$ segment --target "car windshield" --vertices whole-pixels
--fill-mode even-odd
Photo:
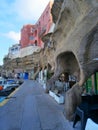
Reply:
[[[0,84],[2,84],[2,81],[0,81]]]

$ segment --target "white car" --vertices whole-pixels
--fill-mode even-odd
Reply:
[[[13,81],[10,81],[6,79],[1,78],[3,79],[0,79],[0,84],[3,88],[3,90],[10,91],[8,90],[13,90],[19,86],[19,84],[15,83],[13,79]]]

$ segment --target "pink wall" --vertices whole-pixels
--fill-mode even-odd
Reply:
[[[43,46],[43,41],[42,43],[41,37],[48,33],[52,23],[53,23],[52,20],[51,12],[52,2],[49,2],[47,6],[44,11],[35,25],[30,25],[30,24],[23,26],[23,28],[21,30],[21,38],[20,43],[22,48],[27,47],[27,46],[36,44],[41,47]]]
[[[52,23],[53,23],[52,18],[51,12],[51,8],[53,3],[51,2],[49,2],[49,3],[40,17],[36,24],[38,25],[38,29],[37,27],[38,32],[38,36],[39,46],[43,46],[43,42],[41,41],[41,37],[48,33]]]
[[[26,46],[33,45],[36,39],[35,34],[34,32],[33,34],[33,28],[35,31],[34,27],[35,29],[35,25],[28,25],[30,24],[23,26],[23,28],[21,30],[21,41],[20,39],[21,48],[28,47]]]

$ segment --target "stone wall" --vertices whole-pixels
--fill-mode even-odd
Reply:
[[[96,0],[91,1],[89,0],[65,0],[61,2],[56,0],[55,1],[52,9],[53,19],[56,25],[54,31],[52,35],[52,38],[55,44],[55,51],[52,56],[55,68],[54,71],[54,75],[48,83],[52,86],[48,88],[48,84],[47,89],[51,89],[53,87],[53,83],[61,73],[68,72],[66,73],[72,74],[76,76],[78,81],[76,85],[66,93],[65,108],[66,113],[68,113],[67,117],[70,121],[73,116],[72,115],[74,112],[76,107],[80,102],[80,95],[82,92],[82,87],[85,82],[88,78],[89,77],[97,71],[98,71],[98,61],[95,60],[95,58],[98,58],[98,1]],[[81,87],[81,89],[75,89],[79,87]],[[51,60],[50,58],[50,62],[51,64]],[[70,112],[69,108],[71,108]],[[66,101],[71,100],[68,102]]]

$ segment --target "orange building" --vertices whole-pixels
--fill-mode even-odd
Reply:
[[[35,25],[28,25],[30,24],[23,26],[23,28],[21,30],[21,37],[20,41],[21,47],[22,48],[32,45],[36,45],[42,47],[43,47],[43,43],[41,39],[43,35],[47,34],[49,31],[53,23],[52,19],[51,10],[53,2],[51,1],[50,1],[44,11]]]

